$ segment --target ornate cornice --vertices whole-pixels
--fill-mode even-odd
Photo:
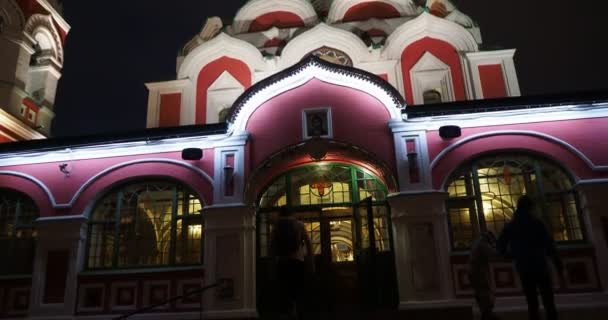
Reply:
[[[242,117],[248,117],[248,115],[240,116],[242,109],[247,108],[253,108],[249,113],[259,106],[258,101],[254,101],[258,96],[262,96],[259,105],[274,95],[275,96],[290,88],[295,87],[312,78],[322,78],[327,74],[335,76],[333,78],[342,78],[345,84],[350,81],[353,88],[364,87],[368,93],[374,88],[380,92],[382,97],[378,97],[383,103],[393,118],[398,117],[399,119],[401,115],[397,115],[405,105],[405,101],[396,89],[383,79],[373,74],[366,71],[351,67],[334,64],[323,60],[313,55],[309,55],[298,63],[257,83],[248,89],[236,100],[231,109],[228,117],[228,121],[239,129],[243,129],[246,122]]]

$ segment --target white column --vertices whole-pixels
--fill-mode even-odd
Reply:
[[[204,297],[204,312],[207,318],[257,318],[256,303],[256,273],[255,234],[255,216],[253,208],[241,206],[218,206],[208,207],[203,210],[205,225],[204,265],[205,271],[205,282],[209,284],[226,279],[233,283],[233,294],[224,296],[220,294],[221,290],[215,289],[208,291]]]
[[[453,295],[451,271],[449,256],[449,245],[447,223],[444,204],[447,194],[439,192],[431,193],[409,194],[398,194],[388,198],[391,206],[397,274],[400,299],[400,308],[407,308],[410,304],[428,301],[449,300]]]
[[[577,186],[581,201],[581,205],[583,213],[583,218],[589,241],[591,242],[595,249],[596,260],[598,265],[597,268],[601,285],[605,292],[608,293],[608,238],[608,230],[604,230],[607,226],[602,225],[602,220],[608,219],[608,213],[606,210],[606,195],[608,195],[608,181],[601,183],[580,184]]]
[[[82,268],[87,226],[85,216],[68,216],[45,218],[39,218],[37,221],[38,235],[36,252],[34,262],[34,269],[32,281],[32,289],[29,314],[31,319],[55,317],[67,317],[73,315],[77,299],[77,275]],[[47,265],[67,263],[67,273],[65,281],[65,288],[62,302],[55,301],[51,302],[45,300],[45,286],[47,279]],[[49,253],[54,254],[60,253],[60,257],[66,254],[67,261],[61,260],[49,261]],[[62,278],[63,274],[48,274],[51,277],[56,276]]]

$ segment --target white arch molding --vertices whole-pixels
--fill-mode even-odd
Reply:
[[[238,11],[234,19],[234,23],[232,27],[235,34],[244,33],[248,33],[251,23],[257,18],[265,14],[280,11],[284,11],[292,13],[300,17],[306,27],[309,27],[319,22],[316,12],[311,4],[305,0],[253,0],[248,2],[242,7]]]
[[[374,58],[363,41],[352,32],[330,26],[324,23],[320,23],[313,28],[297,36],[287,43],[282,51],[279,63],[279,70],[289,67],[297,63],[309,53],[324,46],[342,51],[348,55],[353,62],[353,66],[357,67],[363,62],[372,61]]]
[[[15,171],[0,171],[0,176],[4,175],[20,177],[31,181],[42,189],[46,194],[51,204],[54,209],[62,209],[71,208],[76,202],[81,194],[97,180],[118,169],[137,164],[152,163],[161,163],[177,165],[193,171],[209,182],[213,186],[215,187],[213,178],[212,178],[203,170],[189,163],[182,161],[170,159],[154,158],[147,159],[142,159],[124,162],[114,165],[99,172],[90,178],[84,183],[80,187],[75,193],[69,202],[65,203],[58,203],[51,191],[42,181],[31,175]]]
[[[263,104],[269,100],[283,93],[294,89],[303,85],[314,78],[324,82],[354,89],[368,94],[379,100],[386,109],[393,121],[402,121],[401,110],[406,105],[395,101],[395,97],[390,94],[383,88],[377,84],[356,76],[349,74],[324,67],[318,62],[318,58],[311,58],[303,65],[301,69],[263,88],[258,89],[253,95],[243,102],[233,122],[229,124],[229,132],[233,134],[245,133],[247,123],[252,114]]]
[[[28,19],[24,31],[33,38],[36,39],[36,35],[40,34],[47,39],[53,53],[53,55],[59,64],[63,64],[64,54],[62,40],[53,22],[53,19],[51,15],[35,14]]]
[[[469,136],[460,140],[444,149],[436,156],[430,164],[431,171],[433,170],[442,159],[452,151],[463,145],[475,140],[496,136],[510,136],[514,135],[525,136],[529,136],[542,139],[565,148],[582,160],[593,171],[603,172],[604,171],[608,171],[608,165],[596,165],[581,151],[567,142],[551,135],[535,131],[527,130],[501,130],[489,132],[481,133]],[[580,178],[573,172],[568,172],[578,181]],[[442,182],[442,186],[443,186],[451,174],[446,175],[446,176]],[[570,171],[567,166],[562,165],[563,168]]]
[[[4,24],[5,31],[9,31],[15,34],[19,33],[21,31],[25,28],[25,23],[26,23],[24,15],[19,6],[15,0],[2,0],[0,3],[0,15],[4,20],[5,26]]]
[[[359,4],[366,3],[374,3],[376,2],[386,4],[392,7],[402,16],[415,14],[414,8],[410,5],[410,1],[381,0],[333,0],[330,6],[327,18],[327,23],[335,23],[342,22],[346,13],[353,7]],[[404,4],[403,2],[407,2],[409,4]]]
[[[413,43],[423,38],[428,37],[444,41],[450,44],[459,52],[475,52],[479,51],[479,47],[473,36],[463,27],[453,22],[440,18],[434,16],[429,13],[424,12],[414,19],[407,22],[400,26],[387,38],[385,47],[382,53],[387,59],[400,59],[404,50]]]

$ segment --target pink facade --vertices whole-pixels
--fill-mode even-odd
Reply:
[[[608,272],[607,220],[604,199],[608,189],[608,144],[602,139],[608,126],[608,102],[596,100],[555,101],[550,98],[532,103],[521,97],[513,63],[514,50],[480,51],[479,28],[448,1],[436,1],[427,9],[391,1],[369,2],[338,0],[331,6],[303,1],[256,0],[246,3],[223,34],[218,19],[210,19],[203,31],[189,42],[178,59],[178,79],[149,84],[148,129],[130,136],[48,140],[35,144],[7,144],[0,147],[0,196],[10,210],[0,211],[4,225],[0,240],[11,242],[0,279],[0,317],[59,318],[109,318],[137,310],[218,282],[230,285],[211,289],[202,296],[188,296],[139,315],[145,319],[197,318],[201,309],[207,318],[238,319],[264,318],[272,309],[269,226],[282,206],[308,225],[318,261],[327,261],[316,295],[340,308],[359,308],[358,294],[383,292],[376,303],[395,316],[407,317],[421,311],[431,317],[439,310],[472,317],[473,293],[468,278],[470,245],[483,231],[499,231],[512,217],[516,200],[526,193],[542,203],[543,217],[564,261],[566,280],[555,284],[559,311],[582,308],[594,311],[607,307]],[[525,308],[519,280],[510,260],[500,258],[490,265],[499,313],[522,312]],[[372,281],[361,280],[375,273],[383,275]],[[487,103],[483,98],[506,98]]]

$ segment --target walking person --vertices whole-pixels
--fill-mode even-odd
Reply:
[[[497,253],[495,248],[496,242],[496,238],[492,232],[484,232],[477,241],[474,242],[471,249],[470,261],[469,266],[470,270],[469,275],[469,280],[474,291],[475,299],[478,305],[481,315],[481,320],[498,319],[493,311],[495,303],[495,296],[491,285],[490,264],[490,260],[496,257]]]
[[[540,292],[547,320],[556,320],[557,316],[552,281],[548,263],[546,257],[551,258],[561,279],[563,279],[563,267],[552,238],[544,224],[538,219],[533,216],[534,202],[529,196],[524,195],[519,199],[513,219],[503,229],[497,241],[498,252],[503,255],[509,253],[514,260],[516,269],[519,275],[528,306],[528,315],[530,320],[540,320],[537,290]]]
[[[289,214],[286,208],[282,207],[273,229],[272,240],[272,246],[277,263],[277,270],[279,295],[279,312],[282,319],[301,319],[304,307],[303,303],[306,292],[309,275],[312,270],[312,266],[308,265],[312,262],[312,250],[311,243],[303,223],[299,221]]]

